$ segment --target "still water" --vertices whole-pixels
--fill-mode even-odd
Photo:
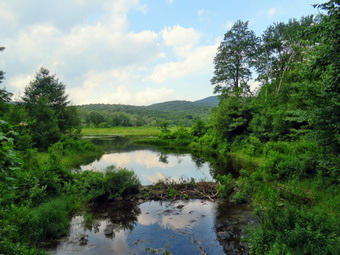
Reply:
[[[175,254],[228,254],[228,250],[233,254],[242,254],[243,249],[234,239],[235,229],[245,225],[250,216],[250,210],[243,206],[237,206],[221,201],[213,202],[201,200],[190,200],[173,202],[167,201],[159,202],[151,201],[137,205],[130,202],[119,202],[97,206],[91,210],[92,218],[91,222],[85,222],[83,216],[77,216],[72,219],[70,234],[62,240],[55,250],[51,251],[50,254],[61,255],[68,255],[82,254],[86,255],[133,254],[163,254],[165,250]],[[151,253],[151,249],[157,253]]]
[[[87,214],[75,216],[71,222],[69,235],[61,240],[56,247],[51,250],[49,254],[60,255],[66,255],[83,254],[87,255],[130,254],[164,254],[165,250],[173,254],[246,254],[242,245],[239,241],[241,227],[246,225],[250,218],[251,212],[248,207],[231,204],[225,201],[219,201],[215,202],[193,199],[184,201],[166,201],[158,202],[154,201],[138,202],[120,201],[103,204],[98,204],[89,208]],[[124,167],[135,171],[143,184],[149,184],[162,178],[169,177],[177,179],[182,178],[194,178],[198,180],[212,180],[212,174],[216,165],[200,156],[192,154],[187,151],[167,150],[136,145],[125,139],[116,137],[104,137],[100,138],[90,138],[94,143],[103,147],[105,154],[90,164],[81,166],[79,170],[105,171],[106,166],[113,165],[120,167]]]
[[[103,147],[106,153],[102,157],[87,165],[80,166],[81,170],[105,171],[106,167],[113,165],[120,168],[126,168],[135,172],[143,185],[148,185],[168,177],[174,180],[185,179],[189,179],[193,178],[197,181],[203,180],[206,181],[211,181],[212,179],[210,168],[208,162],[197,161],[189,152],[171,152],[166,153],[154,147],[139,146],[131,144],[127,139],[116,137],[105,137],[101,138],[91,138],[94,143]]]

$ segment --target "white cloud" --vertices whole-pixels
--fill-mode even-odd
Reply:
[[[148,87],[144,88],[142,87],[138,90],[129,89],[131,82],[138,79],[137,70],[133,68],[126,70],[110,70],[105,72],[91,71],[87,74],[82,85],[74,88],[70,88],[67,90],[73,103],[78,104],[99,103],[97,102],[115,104],[131,104],[138,105],[151,104],[165,100],[174,94],[174,90],[167,88],[156,88]]]
[[[192,28],[186,28],[176,25],[178,26],[169,27],[165,27],[160,33],[163,39],[165,45],[168,46],[173,47],[173,50],[177,56],[184,57],[192,50],[194,46],[198,44],[199,40],[201,37],[201,33],[198,31]]]
[[[277,9],[275,8],[270,8],[267,12],[267,13],[269,16],[273,16],[277,13]]]
[[[167,80],[172,79],[177,79],[189,74],[195,73],[201,70],[212,69],[213,57],[215,56],[217,49],[217,45],[212,45],[208,46],[201,46],[194,49],[196,50],[191,51],[184,60],[175,62],[169,62],[157,65],[153,70],[153,72],[146,78],[149,80],[157,83],[161,83]]]
[[[171,5],[172,4],[174,3],[174,0],[166,0],[167,3]]]
[[[235,22],[229,20],[222,26],[225,28],[229,30],[233,27],[234,23]]]
[[[32,79],[33,77],[30,75],[19,75],[11,78],[9,82],[11,85],[19,90],[24,90],[24,89],[29,83]]]
[[[165,44],[169,46],[179,47],[183,46],[192,45],[197,43],[201,36],[200,32],[192,28],[186,28],[176,25],[178,26],[169,27],[165,27],[161,32],[161,34]]]
[[[176,97],[173,87],[166,88],[157,84],[167,80],[176,79],[205,70],[212,71],[212,60],[216,52],[216,45],[200,46],[201,32],[190,27],[174,26],[164,27],[161,31],[143,30],[136,32],[129,31],[128,13],[133,10],[145,13],[148,8],[137,0],[119,0],[115,1],[105,0],[99,4],[94,0],[71,0],[67,3],[60,1],[47,2],[42,0],[32,0],[31,5],[27,2],[11,1],[1,5],[6,14],[0,16],[0,26],[5,28],[1,31],[0,40],[7,50],[1,53],[1,69],[6,71],[5,85],[13,94],[22,91],[42,65],[56,75],[66,85],[67,91],[74,104],[99,103],[149,104],[167,100],[171,97]],[[36,5],[41,7],[37,13]]]

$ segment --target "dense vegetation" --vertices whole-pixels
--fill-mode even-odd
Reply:
[[[120,126],[128,127],[135,126],[158,126],[163,121],[167,120],[171,126],[191,126],[195,120],[199,118],[208,119],[211,108],[218,105],[218,97],[209,97],[204,99],[192,102],[190,101],[172,101],[146,106],[119,105],[111,104],[97,104],[77,106],[83,126],[87,128],[106,128]]]
[[[338,0],[315,6],[324,12],[316,17],[310,16],[284,23],[276,23],[267,28],[261,37],[257,37],[253,31],[249,30],[247,22],[239,21],[226,33],[214,60],[215,72],[211,81],[220,97],[219,105],[212,111],[210,119],[206,121],[210,106],[200,106],[198,111],[191,108],[187,111],[170,111],[173,105],[142,107],[111,105],[92,105],[75,108],[70,106],[65,93],[65,85],[43,68],[39,70],[34,79],[27,87],[20,103],[10,103],[11,94],[4,89],[0,90],[0,254],[35,254],[44,253],[37,248],[44,241],[58,237],[66,232],[72,212],[80,209],[85,202],[102,200],[137,192],[140,185],[134,174],[130,171],[111,168],[104,173],[92,172],[73,173],[70,169],[79,154],[95,156],[101,153],[99,148],[88,142],[79,139],[81,122],[90,127],[160,125],[162,143],[177,145],[188,145],[194,149],[213,151],[225,156],[233,152],[243,164],[237,179],[226,173],[220,173],[216,177],[220,184],[218,188],[220,196],[229,197],[239,203],[252,202],[258,223],[250,228],[246,237],[253,254],[340,254],[339,185],[340,113],[339,92],[340,12]],[[254,94],[249,89],[248,82],[255,70],[261,86]],[[191,128],[179,128],[173,131],[168,127],[175,124],[185,126],[192,124]],[[187,103],[176,103],[176,107],[188,108]],[[4,72],[0,70],[0,84],[4,77]]]
[[[103,173],[86,171],[79,173],[70,170],[86,160],[97,157],[102,154],[102,149],[85,140],[80,139],[80,120],[75,107],[70,107],[65,92],[65,85],[58,80],[55,75],[51,75],[47,69],[41,68],[27,87],[20,103],[11,103],[11,94],[4,89],[0,89],[0,254],[8,255],[29,254],[46,254],[41,248],[45,242],[57,238],[68,232],[70,220],[76,210],[81,210],[85,203],[124,195],[137,192],[140,184],[133,172],[123,169],[116,169],[112,167]],[[4,72],[1,72],[0,83],[4,77]]]
[[[229,196],[238,203],[252,202],[258,225],[249,229],[248,240],[252,254],[340,254],[339,179],[339,165],[340,91],[339,81],[340,73],[339,57],[340,47],[340,16],[339,1],[330,1],[316,6],[325,12],[316,17],[310,16],[284,23],[276,23],[267,28],[261,37],[256,37],[255,33],[248,29],[247,22],[239,21],[226,33],[215,58],[215,74],[211,81],[221,98],[219,105],[214,111],[209,122],[197,121],[191,129],[179,129],[173,133],[164,129],[162,136],[164,142],[172,144],[185,144],[197,149],[206,149],[223,154],[234,153],[246,161],[254,160],[260,164],[245,164],[238,179],[234,180],[230,175],[220,175],[216,177],[220,184],[219,191],[222,196]],[[248,86],[252,70],[256,70],[257,78],[261,85],[256,93],[251,93]]]

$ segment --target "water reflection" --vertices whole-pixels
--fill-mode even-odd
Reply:
[[[84,225],[84,217],[78,216],[73,218],[70,233],[51,254],[59,255],[72,254],[85,254],[89,255],[96,254],[146,254],[145,248],[151,248],[155,249],[168,247],[173,254],[224,254],[224,248],[223,241],[218,235],[221,231],[221,225],[236,219],[237,214],[243,214],[245,210],[240,207],[240,212],[233,209],[231,204],[218,202],[212,202],[201,200],[188,200],[190,201],[162,202],[157,202],[153,201],[143,203],[138,206],[130,202],[117,202],[113,204],[102,205],[91,209],[92,221]]]
[[[103,171],[107,166],[112,165],[123,168],[134,170],[143,185],[148,185],[160,179],[170,177],[175,180],[178,180],[182,178],[187,179],[193,178],[197,180],[204,180],[208,181],[212,180],[208,163],[203,162],[198,165],[192,159],[191,154],[166,154],[159,151],[155,151],[147,149],[136,150],[121,152],[113,152],[104,154],[99,160],[96,160],[90,164],[81,166],[81,170],[88,170]]]
[[[80,166],[80,170],[87,170],[104,171],[107,166],[114,165],[118,167],[126,168],[135,171],[140,180],[143,185],[148,185],[161,179],[165,179],[166,177],[170,177],[174,180],[187,179],[193,178],[197,181],[203,180],[210,181],[218,174],[223,174],[230,173],[236,177],[241,166],[240,163],[232,157],[220,157],[216,154],[212,153],[194,152],[182,147],[172,148],[150,146],[135,144],[130,140],[126,138],[117,136],[99,136],[97,137],[86,137],[96,144],[102,147],[105,153],[101,158],[95,160],[91,163],[86,165]]]

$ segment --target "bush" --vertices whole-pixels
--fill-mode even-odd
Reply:
[[[25,240],[32,243],[36,243],[39,241],[55,239],[60,237],[68,232],[70,220],[75,210],[79,208],[80,204],[74,196],[61,196],[63,197],[56,198],[42,204],[35,208],[31,209],[26,217],[22,217],[27,221],[20,226],[21,233],[26,233],[21,237]]]
[[[337,229],[339,225],[339,221],[335,222],[315,212],[303,208],[299,209],[291,205],[285,204],[284,207],[273,207],[267,204],[264,210],[258,211],[257,214],[260,220],[260,225],[251,232],[251,240],[250,238],[251,249],[254,254],[339,254],[340,250],[339,244],[340,240]]]
[[[220,197],[227,198],[233,191],[235,186],[235,182],[231,174],[227,174],[229,175],[218,175],[217,174],[216,179],[219,183],[219,185],[217,188],[218,194]]]
[[[299,142],[290,143],[286,142],[268,142],[264,147],[263,153],[266,158],[261,168],[268,173],[272,175],[274,179],[279,179],[283,180],[292,178],[293,177],[306,177],[316,174],[317,164],[318,151],[314,143],[309,143],[302,141]]]
[[[125,195],[137,193],[141,185],[140,182],[134,172],[124,169],[116,169],[112,166],[107,168],[106,172],[85,171],[78,174],[76,184],[81,194],[86,197],[87,201],[96,201],[108,199],[112,199],[116,197],[125,196]]]

